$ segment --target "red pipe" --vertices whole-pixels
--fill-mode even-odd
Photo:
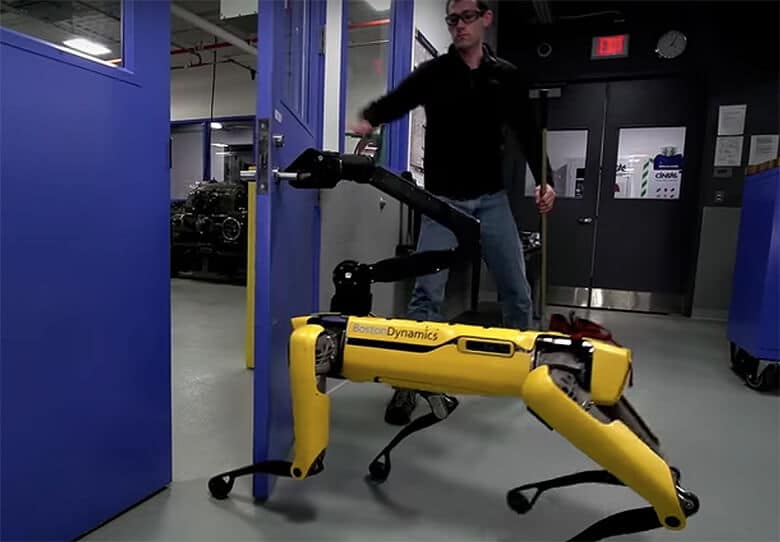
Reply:
[[[348,29],[352,29],[365,28],[388,25],[391,22],[389,18],[385,19],[379,19],[366,21],[357,23],[353,23],[348,25]]]

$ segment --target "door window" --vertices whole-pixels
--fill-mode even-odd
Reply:
[[[587,154],[588,130],[549,130],[547,134],[547,149],[551,170],[548,174],[548,179],[553,181],[557,198],[568,198],[583,199],[585,190],[585,173]],[[529,167],[526,166],[525,196],[534,196],[536,183]]]
[[[614,199],[679,199],[683,174],[685,127],[654,127],[652,128],[624,128],[619,130],[618,152],[614,186]]]
[[[285,9],[284,26],[282,30],[285,50],[282,68],[283,77],[282,88],[282,100],[302,119],[306,119],[307,76],[309,63],[309,46],[308,39],[309,33],[308,22],[309,1],[285,0]]]
[[[236,122],[228,122],[212,123],[211,127],[210,148],[210,155],[211,179],[216,181],[236,184],[254,179],[255,175],[254,166],[254,148],[253,143],[254,135],[252,122],[240,121]]]
[[[118,67],[123,66],[122,35],[122,0],[89,0],[46,2],[35,2],[15,0],[2,1],[0,8],[0,25],[4,28],[42,41],[79,56]]]
[[[204,174],[203,170],[204,126],[203,123],[180,125],[171,127],[171,200],[182,200],[186,198],[190,190],[198,183],[203,181]]]
[[[348,20],[347,32],[346,71],[345,126],[348,126],[359,117],[359,112],[372,101],[385,94],[388,86],[388,60],[390,53],[390,0],[348,0],[345,7]],[[376,156],[377,149],[381,147],[381,139],[382,135],[380,131],[369,141],[347,131],[344,136],[344,148],[347,153],[357,152],[374,156],[381,161],[381,156]]]

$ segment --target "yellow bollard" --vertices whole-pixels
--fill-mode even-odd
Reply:
[[[256,182],[252,181],[247,183],[248,189],[248,211],[247,222],[248,226],[247,235],[247,254],[246,277],[247,282],[246,297],[245,363],[247,369],[254,369],[255,309],[255,271],[256,237]]]

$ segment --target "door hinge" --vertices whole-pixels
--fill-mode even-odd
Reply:
[[[325,54],[326,38],[326,25],[322,25],[320,29],[320,35],[319,54],[323,55]]]

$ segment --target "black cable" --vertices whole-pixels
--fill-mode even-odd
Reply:
[[[217,54],[216,47],[213,52],[212,78],[211,98],[210,119],[210,128],[214,118],[215,89],[216,78]],[[215,36],[214,40],[215,46],[219,42]]]

